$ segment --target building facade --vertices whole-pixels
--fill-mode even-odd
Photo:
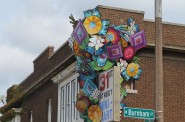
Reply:
[[[81,122],[82,120],[78,112],[75,107],[76,100],[76,96],[79,91],[80,87],[77,81],[79,74],[75,72],[75,63],[76,59],[67,42],[66,42],[55,52],[53,47],[48,47],[33,61],[34,67],[34,71],[23,81],[18,85],[21,90],[20,94],[4,106],[0,108],[0,112],[4,115],[0,118],[2,122],[9,116],[10,111],[13,107],[22,111],[17,113],[13,116],[12,121],[19,122]],[[185,83],[184,79],[185,65],[185,25],[163,22],[162,27],[163,51],[164,85],[164,122],[185,122],[184,112],[185,114]],[[145,30],[147,41],[147,47],[138,51],[137,54],[140,58],[140,65],[143,69],[143,73],[138,81],[127,85],[127,97],[125,98],[126,106],[136,108],[155,109],[155,56],[154,52],[155,32],[155,22],[153,21],[144,19],[144,12],[104,6],[97,6],[100,12],[103,20],[109,18],[110,23],[118,25],[121,23],[126,23],[126,18],[132,17],[140,27],[140,30]],[[145,120],[130,118],[124,118],[123,122],[142,122]],[[15,121],[18,116],[19,120]]]

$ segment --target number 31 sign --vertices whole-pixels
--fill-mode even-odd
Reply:
[[[116,66],[115,65],[112,69],[105,71],[99,74],[98,80],[99,82],[99,87],[100,93],[99,97],[100,97],[99,105],[103,113],[102,122],[115,121],[120,121],[120,67]]]

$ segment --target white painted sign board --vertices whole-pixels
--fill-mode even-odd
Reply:
[[[100,98],[99,105],[103,113],[102,122],[119,121],[120,121],[120,68],[116,66],[111,69],[103,72],[99,74],[98,78],[99,84],[99,90],[101,91],[100,94]]]

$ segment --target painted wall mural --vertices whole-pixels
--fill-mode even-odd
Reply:
[[[98,85],[97,78],[96,79],[97,74],[103,71],[108,70],[114,66],[120,66],[120,73],[121,71],[120,78],[120,101],[124,101],[124,99],[127,95],[126,90],[123,86],[124,82],[129,82],[129,80],[138,80],[142,72],[142,70],[139,64],[139,57],[136,56],[136,52],[143,47],[147,46],[147,43],[144,30],[139,31],[139,27],[132,18],[128,18],[127,24],[115,25],[110,25],[108,18],[102,21],[100,13],[97,8],[84,11],[84,19],[75,20],[72,15],[69,18],[71,19],[70,23],[72,23],[74,29],[72,33],[70,38],[68,39],[69,45],[73,51],[77,60],[76,63],[76,71],[80,74],[78,80],[81,89],[77,96],[76,108],[80,113],[80,117],[86,122],[98,122],[102,121],[103,116],[102,111],[99,105],[100,94],[100,90]],[[126,106],[124,102],[120,102],[120,113],[122,110]]]

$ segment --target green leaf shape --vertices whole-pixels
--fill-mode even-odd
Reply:
[[[95,60],[89,63],[92,68],[96,71],[105,70],[107,70],[113,67],[114,65],[114,63],[109,60],[107,60],[105,66],[101,67],[98,66],[96,61]]]
[[[122,87],[121,86],[120,91],[121,96],[126,97],[127,95],[126,89]]]

